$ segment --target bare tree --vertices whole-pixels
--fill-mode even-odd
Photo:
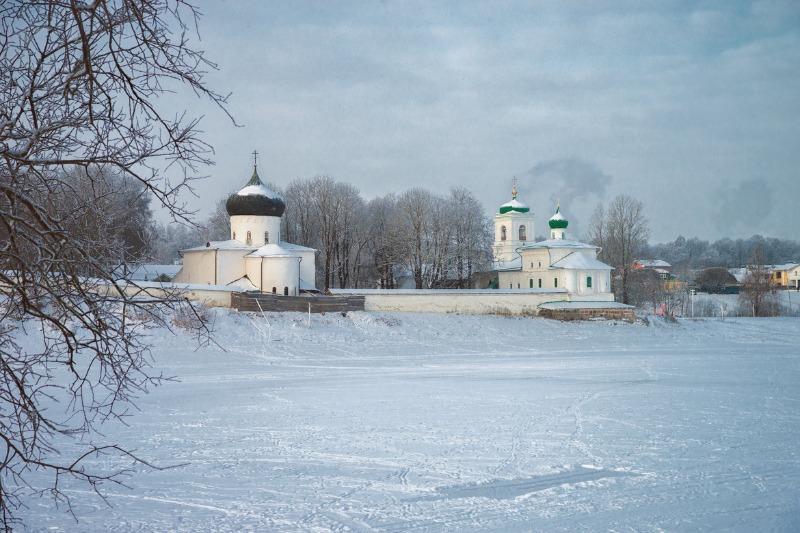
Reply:
[[[162,111],[157,97],[181,84],[223,107],[225,98],[203,85],[204,70],[215,66],[190,44],[189,31],[195,29],[199,13],[189,2],[161,0],[6,0],[0,4],[0,172],[0,445],[0,516],[7,529],[14,525],[24,492],[41,490],[26,485],[32,469],[50,474],[52,485],[43,491],[69,507],[69,497],[61,490],[66,477],[84,482],[99,493],[104,483],[118,483],[126,468],[94,472],[87,467],[87,458],[110,453],[125,461],[141,461],[118,444],[86,445],[82,452],[59,454],[62,442],[72,438],[77,445],[103,421],[120,417],[136,396],[162,379],[149,369],[148,345],[142,333],[154,324],[170,327],[165,311],[186,305],[180,294],[134,295],[113,266],[125,251],[125,243],[108,235],[118,230],[103,206],[111,191],[103,187],[78,187],[69,174],[81,171],[91,184],[102,183],[103,176],[117,176],[181,220],[190,221],[180,195],[189,191],[198,167],[209,163],[210,149],[197,134],[197,120]],[[23,332],[39,332],[39,347],[15,341]],[[88,233],[79,221],[98,220],[102,231]],[[67,407],[61,413],[43,407],[54,400]],[[57,203],[65,197],[70,199],[69,210]]]
[[[428,253],[426,240],[431,230],[430,226],[431,214],[433,207],[433,196],[427,191],[420,188],[413,188],[401,194],[398,199],[399,229],[405,237],[404,258],[407,266],[414,278],[416,289],[424,288],[426,270],[430,268],[430,260]]]
[[[470,191],[462,187],[458,187],[451,190],[448,202],[449,225],[452,229],[451,267],[450,271],[456,282],[456,287],[461,288],[468,287],[473,274],[478,269],[487,267],[491,260],[491,250],[492,238],[491,221],[486,215],[480,203]]]
[[[367,233],[369,249],[375,270],[378,287],[385,289],[395,289],[395,270],[403,259],[405,236],[403,232],[399,231],[400,223],[396,196],[391,195],[370,200],[367,209],[367,215],[368,224]]]
[[[649,234],[648,222],[643,213],[643,203],[627,195],[619,195],[611,202],[607,208],[600,206],[596,209],[591,219],[589,229],[589,238],[591,242],[601,248],[600,258],[615,268],[614,273],[623,302],[628,303],[630,298],[629,291],[629,276],[632,269],[633,262],[646,245]]]
[[[300,244],[304,246],[315,247],[319,245],[318,227],[315,223],[315,208],[311,200],[313,192],[312,182],[308,180],[297,180],[291,182],[286,189],[285,196],[286,210],[282,220],[283,227],[282,232],[286,241]]]
[[[204,240],[213,241],[227,240],[231,238],[231,232],[230,217],[227,212],[226,205],[227,196],[218,200],[213,211],[203,225],[204,231]]]
[[[770,271],[764,264],[763,250],[758,246],[754,251],[747,269],[747,273],[741,287],[739,299],[742,314],[756,317],[769,316],[775,316],[779,314],[779,307],[776,296],[776,289],[770,278]]]

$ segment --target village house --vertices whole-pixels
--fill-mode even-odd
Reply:
[[[796,289],[800,288],[800,263],[787,263],[789,264],[775,265],[771,265],[767,267],[770,273],[770,279],[773,284],[779,287]]]

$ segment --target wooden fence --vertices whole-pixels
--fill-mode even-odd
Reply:
[[[317,313],[359,311],[364,311],[365,296],[288,296],[258,293],[232,293],[231,298],[231,306],[239,311],[257,312],[261,310],[268,312],[306,312]]]

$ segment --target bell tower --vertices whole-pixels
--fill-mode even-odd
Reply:
[[[495,236],[493,249],[494,261],[498,263],[497,268],[503,268],[502,264],[511,262],[520,257],[517,249],[535,240],[533,212],[530,212],[530,207],[518,199],[517,179],[514,178],[512,184],[512,200],[500,206],[498,213],[494,216],[495,228]]]

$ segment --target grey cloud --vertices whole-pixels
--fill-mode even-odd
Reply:
[[[456,4],[383,2],[368,5],[338,1],[335,8],[317,3],[241,0],[206,4],[208,17],[201,22],[202,46],[223,69],[209,78],[220,92],[232,91],[231,109],[244,128],[235,128],[213,109],[176,94],[174,108],[189,106],[190,115],[206,115],[202,125],[216,151],[217,168],[210,169],[211,179],[197,185],[199,198],[186,200],[205,213],[221,195],[249,174],[249,153],[256,147],[264,155],[264,174],[284,185],[291,179],[325,173],[354,184],[367,195],[383,194],[410,186],[468,186],[491,213],[508,198],[508,181],[517,172],[525,200],[542,216],[551,211],[558,197],[578,225],[600,199],[624,192],[640,198],[647,207],[656,240],[668,240],[680,233],[708,238],[747,233],[747,225],[716,225],[716,209],[707,207],[724,182],[736,184],[764,176],[785,219],[768,230],[785,234],[800,223],[787,191],[795,186],[800,154],[794,147],[800,132],[800,51],[800,4],[794,1],[757,3],[744,10],[727,3],[704,4],[695,10],[670,2],[611,4],[566,0],[554,4],[460,2]],[[518,174],[532,165],[531,153],[544,154],[530,176]]]
[[[743,229],[745,233],[758,233],[769,229],[769,218],[772,213],[773,199],[773,194],[770,184],[761,177],[740,182],[736,187],[724,186],[718,191],[719,204],[716,214],[716,223],[719,229],[726,233]]]
[[[565,204],[572,204],[586,200],[598,201],[604,198],[606,192],[613,178],[599,169],[596,165],[576,157],[564,158],[544,161],[537,164],[525,174],[529,179],[531,185],[537,190],[549,192],[551,202],[560,201]]]

